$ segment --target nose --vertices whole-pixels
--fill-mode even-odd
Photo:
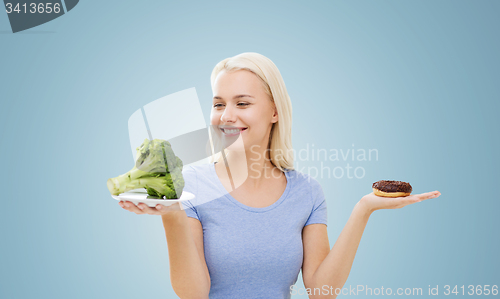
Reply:
[[[235,123],[236,121],[236,114],[231,107],[226,107],[223,112],[220,119],[222,123]]]

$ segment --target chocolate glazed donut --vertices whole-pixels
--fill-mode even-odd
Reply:
[[[402,197],[409,196],[412,191],[412,187],[409,183],[400,181],[386,180],[382,180],[376,182],[372,184],[373,192],[376,196],[389,197]]]

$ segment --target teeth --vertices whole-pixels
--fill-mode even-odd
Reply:
[[[228,129],[230,130],[226,129],[223,129],[224,133],[229,134],[234,134],[239,132],[241,130],[237,129]]]

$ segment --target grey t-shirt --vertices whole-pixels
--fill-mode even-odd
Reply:
[[[290,288],[297,280],[303,261],[302,229],[307,225],[318,223],[327,224],[327,207],[321,186],[314,178],[294,170],[285,172],[287,183],[285,191],[277,201],[268,207],[256,208],[244,205],[228,194],[218,177],[213,163],[184,167],[183,172],[185,183],[184,190],[195,194],[195,199],[183,202],[183,206],[188,217],[196,218],[201,222],[203,229],[205,257],[211,280],[210,299],[225,298],[229,299],[262,298],[291,298]]]

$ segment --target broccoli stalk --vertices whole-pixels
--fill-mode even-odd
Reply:
[[[137,148],[137,156],[136,165],[129,172],[114,178],[108,179],[107,186],[111,194],[116,195],[135,189],[145,188],[150,196],[162,198],[164,196],[168,199],[179,198],[181,194],[177,194],[176,190],[181,193],[184,186],[184,181],[182,175],[182,161],[174,154],[168,141],[157,139],[150,141],[147,138],[142,145]]]
[[[113,195],[117,195],[135,189],[145,188],[150,196],[162,198],[164,195],[167,199],[178,198],[174,186],[171,173],[167,173],[163,175],[158,174],[154,176],[147,175],[136,178],[133,178],[133,175],[142,171],[136,169],[118,177],[109,179],[107,183],[108,188]],[[180,173],[176,173],[177,178],[180,182],[180,185],[176,186],[181,190],[184,186]]]

